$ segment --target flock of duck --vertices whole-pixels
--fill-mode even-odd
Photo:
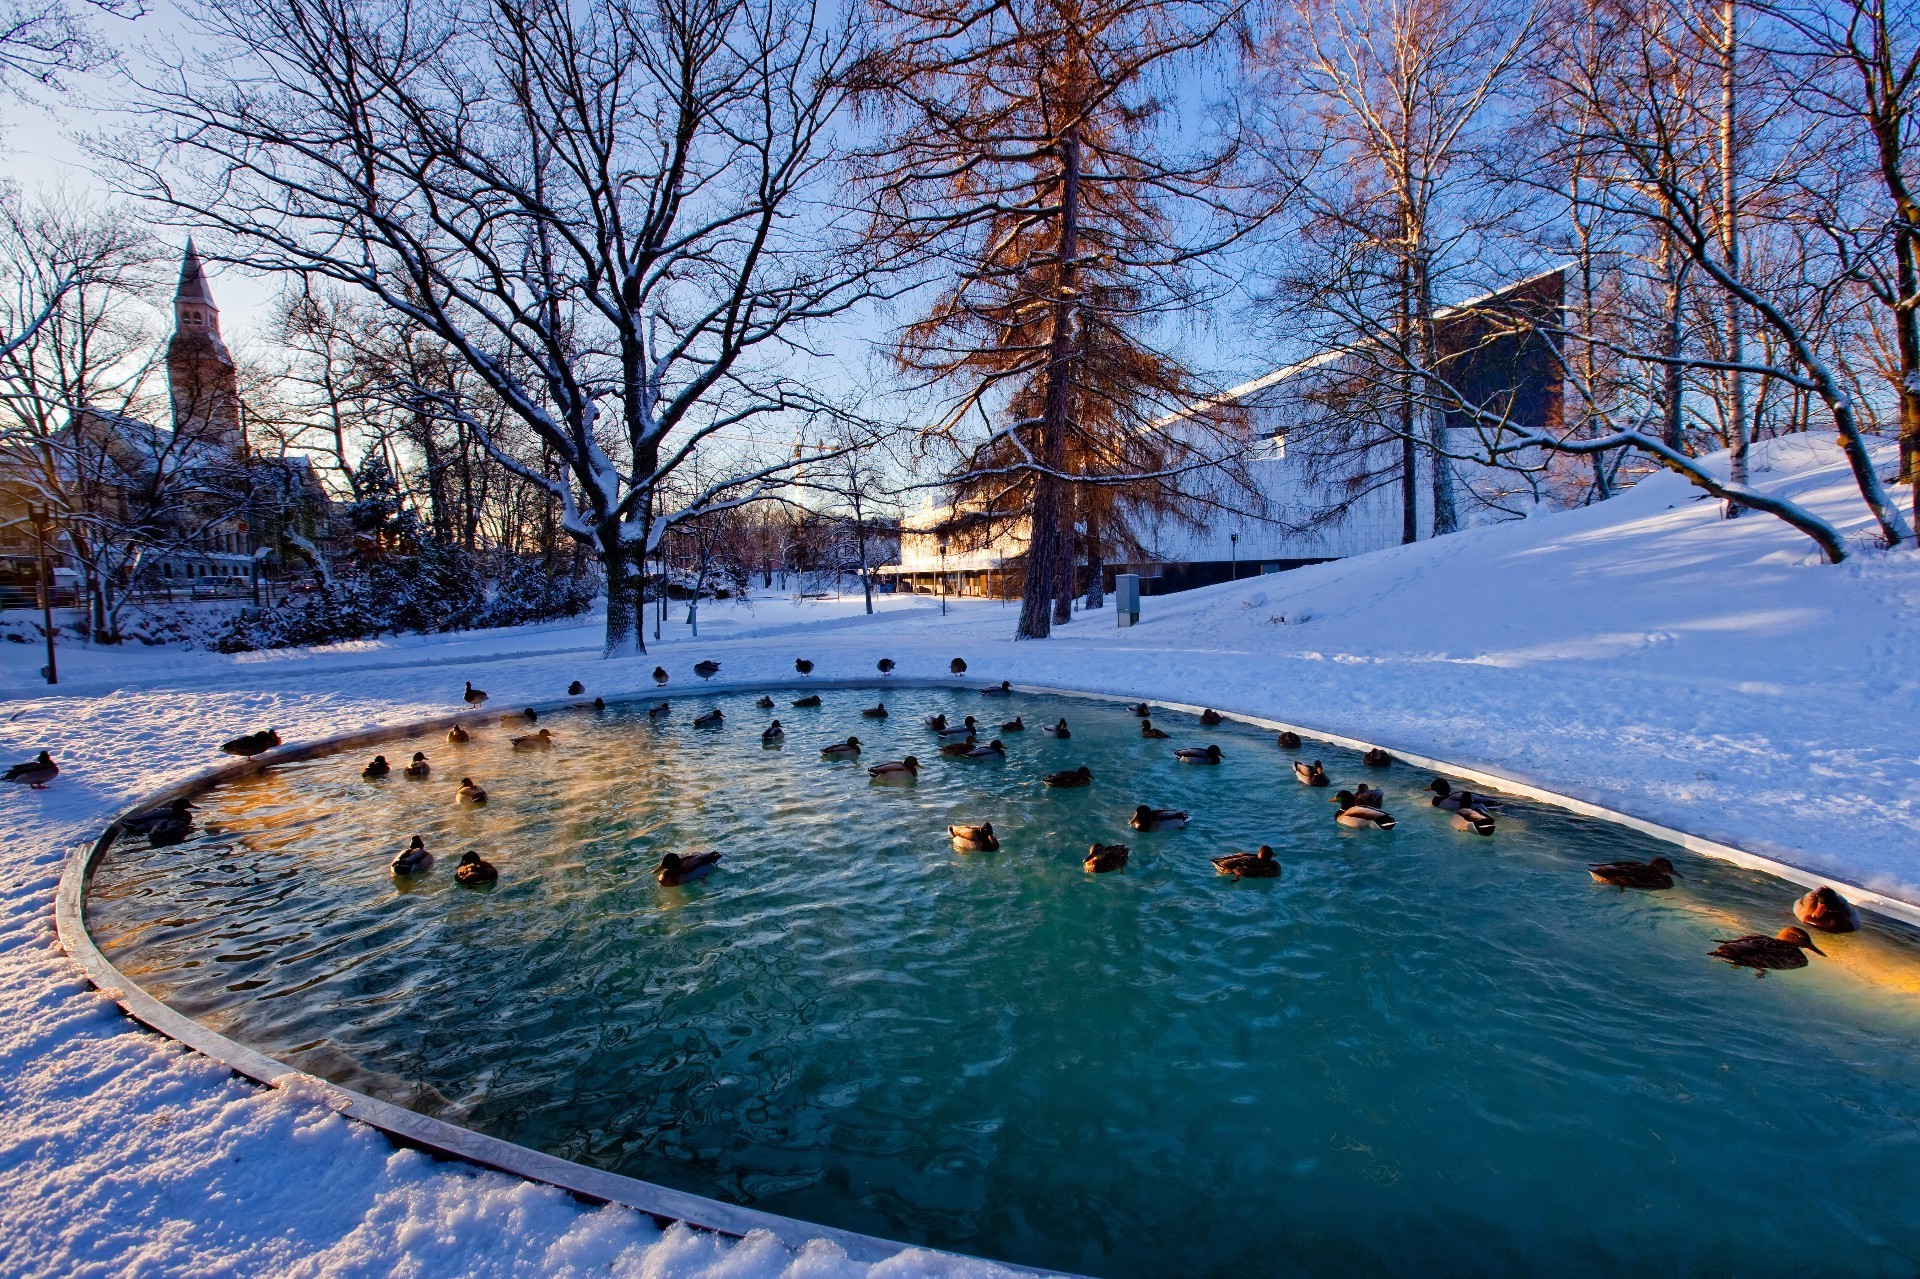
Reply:
[[[1720,939],[1710,956],[1764,977],[1768,971],[1807,967],[1807,952],[1825,955],[1802,927],[1787,927],[1776,934]],[[942,757],[979,762],[1006,762],[1009,753],[999,735],[979,743],[985,728],[974,714],[952,723],[944,713],[924,719]],[[1431,806],[1449,814],[1453,829],[1486,837],[1495,834],[1497,799],[1453,787],[1445,778],[1430,781]],[[195,805],[182,798],[120,820],[120,831],[145,837],[155,848],[179,844],[193,832]],[[1656,857],[1647,862],[1619,861],[1588,865],[1593,880],[1624,890],[1671,890],[1679,873],[1668,858]],[[1832,887],[1822,886],[1796,900],[1794,916],[1809,928],[1830,933],[1854,932],[1860,927],[1857,909]],[[1380,788],[1362,782],[1336,792],[1334,821],[1346,828],[1384,830],[1396,827]],[[720,864],[721,852],[665,853],[653,873],[661,886],[676,887],[705,877]],[[1270,845],[1251,852],[1237,851],[1210,859],[1217,873],[1240,879],[1278,879],[1283,870]],[[0,779],[42,789],[59,776],[59,764],[43,749],[35,758],[9,767]],[[413,880],[430,872],[435,857],[417,834],[388,866],[396,880]],[[1142,833],[1185,829],[1190,813],[1142,804],[1128,818],[1129,827]],[[996,851],[1001,844],[991,822],[948,826],[950,845],[960,852]],[[912,783],[923,767],[916,755],[870,765],[866,771],[874,784]],[[456,883],[479,888],[498,882],[499,869],[470,849],[455,866]],[[1126,845],[1095,843],[1082,861],[1087,873],[1108,873],[1124,868],[1131,853]],[[229,754],[250,758],[283,744],[275,729],[243,734],[220,745]],[[1047,773],[1039,779],[1047,788],[1072,789],[1092,785],[1091,768],[1084,765]],[[1218,767],[1226,757],[1217,744],[1173,749],[1177,763]],[[1320,760],[1293,762],[1295,779],[1310,788],[1329,788],[1332,784]],[[552,730],[542,728],[509,738],[515,752],[546,751],[554,744]],[[487,791],[464,775],[454,792],[454,804],[471,809],[488,803]],[[856,734],[821,748],[825,760],[857,760],[865,749]],[[1149,705],[1130,706],[1144,740],[1167,740],[1170,734],[1154,726]],[[399,772],[407,780],[427,781],[433,773],[425,753],[416,751]],[[382,781],[395,771],[384,755],[376,755],[360,771],[366,781]],[[784,745],[786,732],[777,717],[761,732],[762,745],[773,749]],[[1071,740],[1070,725],[1063,717],[1038,729],[1055,740]],[[461,696],[465,704],[477,710],[490,696],[468,680]],[[721,728],[725,714],[716,706],[692,720],[698,728]],[[1386,751],[1373,747],[1361,759],[1368,767],[1385,768],[1394,762]],[[501,717],[504,724],[534,725],[539,716],[532,707]],[[696,676],[708,681],[720,672],[720,663],[705,659],[692,667]],[[1000,735],[1026,732],[1024,719],[1018,715],[997,724]],[[979,690],[984,697],[1012,697],[1012,684],[1006,681]],[[450,745],[466,744],[472,735],[457,722],[446,733]],[[883,701],[859,712],[864,719],[885,720],[891,715]],[[1299,751],[1303,740],[1291,731],[1280,731],[1279,748]],[[792,708],[818,708],[823,702],[817,694],[793,699]],[[1199,717],[1203,726],[1218,726],[1226,718],[1209,707]],[[651,675],[658,688],[670,683],[670,673],[657,665]],[[664,700],[647,711],[656,722],[671,714]],[[815,665],[804,657],[794,662],[798,675],[810,676]],[[955,677],[964,675],[967,663],[955,657],[948,668]],[[892,674],[896,663],[884,657],[876,665],[883,676]],[[568,696],[583,696],[584,685],[575,679]],[[771,696],[760,697],[758,709],[775,709]],[[605,699],[595,697],[591,709],[605,710]]]

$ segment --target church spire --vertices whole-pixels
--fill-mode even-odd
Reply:
[[[176,331],[206,331],[217,340],[219,336],[218,313],[194,242],[189,238],[185,249],[179,281],[175,294]]]
[[[241,441],[236,368],[220,336],[217,311],[200,257],[190,238],[186,247],[174,302],[176,325],[167,356],[175,432],[181,436],[235,448]]]

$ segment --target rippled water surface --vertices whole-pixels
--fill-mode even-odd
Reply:
[[[174,849],[124,841],[99,867],[88,920],[114,962],[167,1002],[237,1039],[350,1086],[572,1159],[765,1210],[892,1237],[1103,1276],[1783,1272],[1912,1274],[1920,1256],[1920,1086],[1915,1051],[1920,948],[1890,925],[1821,942],[1833,958],[1759,981],[1706,959],[1714,939],[1791,924],[1792,887],[1540,805],[1509,801],[1491,840],[1455,832],[1421,789],[1431,775],[1308,744],[1340,785],[1365,777],[1385,787],[1393,832],[1338,828],[1328,793],[1299,786],[1269,733],[1163,713],[1172,742],[1144,741],[1124,708],[1086,700],[897,689],[825,689],[822,709],[777,708],[790,733],[783,750],[762,749],[757,693],[677,698],[661,723],[637,707],[551,714],[552,751],[517,755],[492,714],[462,748],[432,737],[382,748],[395,765],[425,749],[434,777],[362,782],[365,754],[286,765],[202,797],[202,833]],[[1071,741],[1012,734],[1004,766],[942,760],[920,719],[931,712],[1072,723]],[[1591,883],[1583,862],[1663,853],[1687,876],[1673,893],[1625,894]],[[1213,874],[1208,857],[1263,842],[1280,851],[1283,880],[1239,883]],[[688,888],[660,889],[648,873],[663,851],[723,850],[719,872]],[[1194,810],[1189,830],[1140,836],[1124,823],[1138,802]],[[417,832],[440,857],[431,875],[397,886],[386,863]],[[1005,842],[999,853],[955,854],[943,826],[992,819]],[[926,765],[916,786],[870,786],[863,765],[914,752]],[[456,888],[452,864],[470,846],[500,866],[494,890]],[[1124,872],[1091,877],[1080,862],[1093,840],[1133,847]],[[1171,747],[1215,741],[1227,757],[1218,769],[1176,765]],[[860,764],[822,762],[818,748],[854,732],[869,746]],[[1041,774],[1086,763],[1096,781],[1086,790],[1046,790]],[[494,796],[480,811],[451,804],[463,772]],[[725,709],[723,729],[690,726],[712,704]],[[857,717],[884,693],[890,720]]]

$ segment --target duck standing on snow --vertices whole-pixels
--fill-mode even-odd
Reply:
[[[1238,852],[1211,859],[1217,873],[1230,875],[1236,878],[1278,878],[1281,874],[1281,868],[1270,846],[1261,845],[1255,853]]]
[[[950,662],[949,667],[951,674],[957,677],[965,674],[967,669],[967,664],[963,659],[956,657]]]
[[[835,743],[821,749],[821,756],[831,759],[847,759],[856,757],[861,753],[862,747],[857,737],[851,736],[843,743]]]
[[[1683,878],[1666,857],[1655,857],[1650,862],[1620,861],[1588,865],[1590,875],[1595,881],[1622,889],[1663,890],[1672,888],[1675,878]]]
[[[1795,901],[1794,914],[1802,923],[1819,930],[1832,933],[1843,933],[1856,931],[1861,927],[1858,912],[1844,897],[1831,887],[1820,886]]]
[[[1223,760],[1223,754],[1217,744],[1210,744],[1204,748],[1180,748],[1173,751],[1176,757],[1181,763],[1200,765],[1217,765]]]
[[[715,850],[683,855],[671,852],[664,855],[655,872],[656,881],[663,887],[677,887],[705,877],[716,868],[723,855]]]
[[[1362,757],[1363,764],[1370,767],[1381,768],[1390,766],[1393,762],[1391,754],[1380,748],[1375,747],[1369,749]]]
[[[896,663],[892,658],[882,658],[877,661],[876,666],[879,672],[884,676],[890,676],[896,667]]]
[[[476,807],[488,803],[487,792],[467,777],[462,777],[456,792],[456,805],[468,807]]]
[[[1001,733],[1024,732],[1026,727],[1021,716],[1016,716],[1014,720],[1001,723],[1000,728]]]
[[[1277,737],[1277,744],[1281,749],[1296,750],[1302,746],[1301,736],[1289,730],[1281,730]]]
[[[1158,809],[1144,804],[1136,808],[1129,821],[1129,825],[1137,831],[1146,832],[1162,830],[1184,829],[1189,819],[1188,810]]]
[[[552,735],[549,729],[541,728],[537,733],[513,737],[511,741],[512,747],[515,751],[534,751],[551,749],[552,743]]]
[[[1744,936],[1734,939],[1716,939],[1720,944],[1707,954],[1735,966],[1754,969],[1757,978],[1764,978],[1768,970],[1784,970],[1804,968],[1809,962],[1804,951],[1825,955],[1804,930],[1788,926],[1772,937],[1758,934]]]
[[[1064,770],[1049,774],[1042,778],[1044,785],[1056,788],[1077,788],[1089,786],[1092,779],[1090,767],[1083,765],[1071,770]]]
[[[574,680],[569,685],[567,691],[569,696],[579,696],[584,694],[585,690],[584,684],[578,680]]]
[[[652,673],[652,677],[657,686],[665,686],[669,681],[670,676],[664,667],[656,666]]]
[[[433,865],[434,856],[424,845],[422,837],[415,835],[407,848],[395,856],[390,864],[390,873],[396,878],[414,876],[425,873]]]
[[[694,670],[696,675],[703,680],[709,680],[720,672],[720,663],[708,659],[695,664]]]
[[[41,750],[34,759],[10,766],[4,775],[4,781],[28,785],[32,789],[42,789],[57,777],[60,770],[48,751]]]
[[[952,846],[957,850],[966,852],[983,851],[998,851],[1000,844],[990,822],[976,825],[951,825],[947,828]]]
[[[898,783],[916,780],[919,767],[916,756],[908,755],[903,760],[885,762],[868,768],[870,779],[876,782]]]
[[[362,770],[363,779],[370,780],[377,780],[387,777],[391,770],[390,765],[383,755],[376,755]]]
[[[417,780],[423,780],[429,777],[431,770],[429,762],[423,752],[415,752],[411,761],[404,769],[405,776],[410,779]]]
[[[796,660],[794,664],[797,673],[803,676],[807,676],[811,674],[814,669],[814,663],[810,660],[802,658]]]
[[[1321,762],[1316,760],[1310,764],[1299,762],[1294,762],[1293,769],[1297,780],[1303,784],[1313,787],[1326,787],[1330,785],[1330,781],[1325,772]]]
[[[984,746],[975,746],[965,752],[965,758],[976,761],[1004,762],[1008,756],[1003,744],[996,738]]]
[[[783,741],[785,735],[783,725],[775,718],[762,733],[761,738],[763,744],[777,744]]]
[[[1164,731],[1157,728],[1153,725],[1150,719],[1140,719],[1140,735],[1143,739],[1154,740],[1162,740],[1167,739],[1171,736]]]
[[[1224,717],[1213,709],[1209,708],[1203,710],[1199,720],[1203,726],[1214,727],[1224,722]]]
[[[497,868],[474,851],[470,850],[462,854],[455,871],[456,883],[470,887],[480,887],[495,884],[499,877]]]
[[[1338,805],[1336,820],[1341,825],[1354,828],[1389,830],[1394,828],[1395,822],[1391,815],[1380,809],[1360,804],[1351,791],[1343,790],[1338,793],[1334,802]]]
[[[1043,734],[1062,740],[1071,738],[1071,733],[1064,717],[1052,725],[1043,725],[1041,729]]]
[[[723,726],[724,718],[722,708],[714,707],[707,712],[695,717],[692,723],[695,728],[717,728]]]
[[[243,735],[223,743],[220,748],[222,752],[245,757],[252,757],[272,749],[282,744],[282,740],[276,730],[270,729]]]
[[[446,735],[446,739],[450,744],[459,745],[467,743],[470,739],[470,733],[457,723],[450,727]]]
[[[1003,680],[998,686],[981,689],[981,696],[1012,696],[1013,692],[1009,681]]]
[[[890,715],[883,702],[871,708],[866,708],[861,711],[861,717],[871,719],[886,719]]]
[[[1105,845],[1096,843],[1090,846],[1089,853],[1083,861],[1083,868],[1089,873],[1106,873],[1119,870],[1125,866],[1130,855],[1130,848],[1120,845]]]
[[[467,705],[476,707],[484,703],[488,698],[488,694],[484,690],[476,689],[469,679],[465,684],[463,699]]]

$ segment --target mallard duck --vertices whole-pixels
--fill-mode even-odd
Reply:
[[[772,709],[777,705],[771,696],[763,694],[755,703],[756,707],[763,710]]]
[[[1078,788],[1090,785],[1092,778],[1089,766],[1083,765],[1071,770],[1063,770],[1046,775],[1042,780],[1044,785],[1057,788]]]
[[[467,743],[470,739],[469,732],[457,723],[450,727],[446,735],[446,740],[451,744],[458,745]]]
[[[1313,787],[1326,787],[1331,784],[1320,761],[1310,763],[1294,762],[1293,769],[1297,780],[1303,784]]]
[[[717,728],[724,725],[724,715],[722,709],[718,707],[712,707],[709,711],[694,718],[691,724],[697,728]]]
[[[797,673],[803,676],[807,676],[811,674],[814,669],[814,663],[810,660],[802,658],[796,660],[794,664]]]
[[[952,845],[956,850],[969,852],[980,851],[998,851],[1000,844],[990,822],[976,825],[951,825],[947,828]]]
[[[1279,878],[1282,870],[1270,846],[1260,845],[1256,853],[1238,852],[1210,859],[1217,873],[1231,875],[1237,878]]]
[[[694,665],[694,673],[703,680],[709,680],[720,672],[720,663],[709,660],[704,660]]]
[[[1138,718],[1149,718],[1151,713],[1149,705],[1144,702],[1130,705],[1127,709],[1130,714]]]
[[[585,687],[583,683],[576,679],[569,684],[567,691],[569,696],[579,696],[583,695],[585,691]]]
[[[1200,722],[1203,726],[1212,727],[1217,726],[1224,722],[1224,717],[1209,707],[1203,711],[1200,717]]]
[[[791,702],[791,706],[797,708],[816,708],[822,705],[822,698],[817,694],[802,697]]]
[[[1130,848],[1120,845],[1105,845],[1096,843],[1090,846],[1089,853],[1083,861],[1083,868],[1090,873],[1105,873],[1119,870],[1125,866],[1130,854]]]
[[[877,661],[876,666],[879,672],[884,676],[890,676],[896,667],[895,661],[890,658],[882,658]]]
[[[663,887],[676,887],[703,878],[715,869],[722,856],[718,851],[706,851],[682,855],[671,852],[664,854],[655,872],[656,881]]]
[[[1158,809],[1145,804],[1136,808],[1129,821],[1129,825],[1137,831],[1146,832],[1164,830],[1185,829],[1189,818],[1188,810]]]
[[[1154,740],[1162,740],[1170,738],[1170,734],[1154,726],[1150,719],[1140,719],[1140,735],[1143,739]]]
[[[1281,730],[1277,737],[1277,744],[1281,749],[1296,750],[1301,747],[1302,741],[1299,735],[1289,730]]]
[[[657,686],[665,686],[669,681],[670,676],[664,667],[656,666],[652,673],[652,677]]]
[[[885,762],[868,768],[871,780],[882,782],[901,782],[914,780],[917,776],[919,766],[916,756],[909,755],[902,760]]]
[[[415,752],[410,763],[404,769],[405,776],[410,779],[419,780],[429,778],[431,771],[431,766],[423,752]]]
[[[1431,802],[1433,806],[1452,811],[1464,808],[1489,809],[1496,806],[1496,802],[1490,797],[1463,790],[1454,790],[1445,779],[1436,777],[1428,785],[1427,789],[1435,794]]]
[[[857,737],[850,736],[844,743],[835,743],[822,748],[821,755],[828,758],[852,758],[857,756],[861,753],[862,747]]]
[[[950,662],[949,667],[951,674],[957,677],[965,674],[967,669],[967,664],[963,659],[956,657]]]
[[[181,797],[164,806],[122,819],[121,824],[123,831],[137,835],[147,835],[159,825],[184,821],[190,826],[193,820],[190,814],[196,809],[187,798]]]
[[[456,805],[472,807],[486,804],[488,800],[487,792],[467,777],[462,777],[456,793]]]
[[[488,699],[488,695],[484,690],[476,689],[469,679],[465,684],[463,699],[468,706],[479,706]]]
[[[390,765],[383,755],[376,755],[370,762],[363,767],[362,774],[363,779],[370,780],[377,780],[387,777],[391,771]]]
[[[1024,732],[1026,727],[1021,716],[1017,716],[1011,721],[1004,722],[999,726],[1002,733]]]
[[[538,721],[538,713],[533,707],[527,707],[521,713],[523,719],[530,724]]]
[[[948,721],[943,712],[925,718],[924,723],[927,728],[936,733],[944,732],[948,725]]]
[[[941,736],[950,738],[957,737],[971,737],[977,735],[978,725],[976,718],[968,714],[960,725],[950,725],[937,731]]]
[[[886,719],[890,715],[883,702],[871,708],[866,708],[861,711],[861,717],[871,719]]]
[[[1716,939],[1719,944],[1709,955],[1735,966],[1754,969],[1757,978],[1764,978],[1768,970],[1782,970],[1804,968],[1809,964],[1805,951],[1826,955],[1803,929],[1788,926],[1771,937],[1758,934],[1744,936],[1734,939]]]
[[[990,687],[981,690],[981,696],[1012,696],[1013,692],[1009,681],[1003,680],[998,686]]]
[[[1006,761],[1007,753],[1003,744],[996,737],[984,746],[976,746],[964,752],[967,759],[978,761]]]
[[[1042,725],[1041,730],[1043,734],[1059,739],[1069,739],[1071,735],[1066,719],[1062,718],[1052,725]]]
[[[648,713],[649,720],[658,720],[667,717],[670,713],[670,702],[663,701],[649,708]]]
[[[542,728],[535,733],[513,737],[511,741],[512,747],[515,751],[534,751],[551,749],[552,743],[552,730]]]
[[[1364,806],[1377,807],[1383,802],[1384,796],[1383,792],[1380,788],[1361,783],[1354,787],[1352,793],[1356,802]]]
[[[34,759],[10,766],[4,775],[4,781],[28,785],[31,789],[42,789],[59,775],[59,767],[47,751],[41,750]],[[236,751],[231,753],[244,753]]]
[[[268,729],[244,735],[223,743],[220,748],[223,752],[244,757],[252,757],[272,749],[282,744],[282,740],[276,730]]]
[[[1393,761],[1392,756],[1382,748],[1374,747],[1365,752],[1362,757],[1363,764],[1369,767],[1382,768],[1390,766]]]
[[[1589,873],[1595,881],[1623,889],[1663,890],[1672,888],[1674,879],[1682,877],[1667,857],[1654,857],[1650,862],[1621,861],[1588,865]]]
[[[176,813],[170,810],[164,812],[158,821],[149,826],[145,832],[151,846],[156,848],[173,846],[182,842],[192,833],[194,822],[190,812],[183,811]]]
[[[1336,821],[1345,827],[1392,830],[1396,823],[1391,815],[1380,809],[1359,804],[1351,791],[1341,790],[1336,797],[1337,808]]]
[[[422,837],[414,835],[408,847],[394,857],[390,864],[390,873],[396,877],[414,876],[424,873],[430,868],[434,860],[433,854],[425,847]]]
[[[956,758],[965,757],[977,744],[975,736],[969,735],[963,739],[946,741],[938,748],[941,755],[945,757]]]
[[[603,697],[597,695],[591,704],[593,709],[597,712],[606,710],[606,703]]]
[[[761,734],[762,743],[777,743],[783,740],[785,735],[784,729],[780,722],[775,718]]]
[[[1824,932],[1843,933],[1856,931],[1861,927],[1858,912],[1844,897],[1831,887],[1821,886],[1797,899],[1793,908],[1795,916],[1804,924]]]
[[[1210,744],[1203,748],[1179,748],[1174,751],[1177,760],[1182,763],[1201,765],[1217,765],[1223,760],[1223,754],[1217,744]]]
[[[495,884],[499,877],[497,868],[474,851],[470,850],[462,854],[455,871],[455,879],[458,884],[470,887],[479,887]]]
[[[1489,837],[1494,834],[1495,824],[1492,816],[1482,809],[1471,807],[1463,807],[1453,811],[1451,818],[1451,824],[1455,830],[1474,833]]]

